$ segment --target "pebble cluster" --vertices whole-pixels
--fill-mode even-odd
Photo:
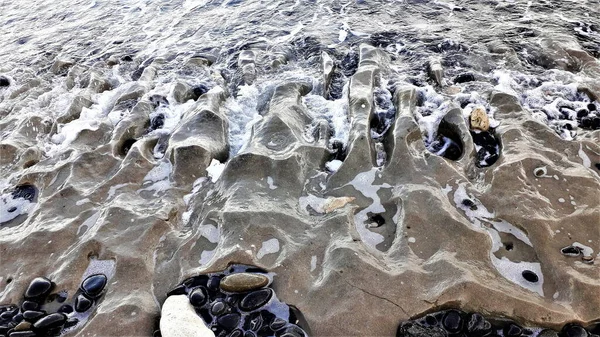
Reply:
[[[61,291],[54,293],[55,284],[50,280],[44,277],[38,277],[31,281],[24,294],[24,300],[20,306],[12,304],[0,305],[0,337],[29,337],[42,336],[46,337],[59,336],[63,331],[76,327],[81,320],[76,317],[89,311],[93,305],[102,295],[107,283],[107,277],[103,274],[95,274],[87,277],[73,297],[71,303],[67,302],[67,291]]]
[[[288,337],[308,337],[304,329],[297,325],[299,321],[294,311],[286,304],[278,300],[273,290],[269,286],[271,282],[271,276],[265,272],[255,267],[236,265],[223,272],[196,276],[185,280],[167,294],[168,296],[185,294],[198,315],[202,318],[208,328],[212,330],[217,337],[260,337],[265,336]],[[161,331],[157,331],[154,336],[159,336]]]
[[[489,319],[478,313],[467,313],[459,310],[451,309],[428,314],[423,317],[401,323],[397,331],[396,337],[501,337],[597,337],[600,332],[600,325],[595,325],[585,328],[577,324],[566,324],[560,332],[547,329],[522,327],[514,322],[506,319]]]

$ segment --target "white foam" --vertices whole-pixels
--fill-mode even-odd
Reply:
[[[317,266],[317,256],[315,255],[314,254],[311,258],[311,266],[310,270],[311,272],[315,270]]]
[[[214,256],[216,252],[216,248],[215,250],[206,250],[201,252],[201,256],[199,262],[200,266],[203,266],[208,265],[208,264]]]
[[[505,257],[497,258],[494,254],[490,254],[491,261],[498,271],[507,279],[531,291],[538,293],[540,296],[544,296],[543,287],[543,282],[544,280],[540,263],[528,262],[512,262]],[[534,283],[526,281],[521,273],[526,270],[534,272],[538,277],[538,281]]]
[[[256,255],[258,259],[262,259],[265,255],[269,254],[273,254],[279,252],[280,246],[279,242],[280,241],[275,238],[274,238],[263,242],[261,247],[257,253],[257,255]]]
[[[117,190],[128,185],[129,185],[129,183],[125,183],[123,184],[118,184],[110,187],[109,190],[108,195],[106,199],[107,201],[113,198],[114,195]]]
[[[90,201],[89,197],[84,199],[79,200],[76,202],[76,206],[80,206],[86,203],[89,203]]]
[[[273,177],[269,176],[267,178],[267,183],[269,187],[269,189],[273,190],[277,188],[277,187],[274,183]]]
[[[0,199],[0,224],[7,222],[23,214],[27,214],[33,210],[35,203],[31,203],[30,201],[23,198],[19,198],[13,199],[12,194],[8,193],[3,195]]]
[[[218,243],[220,239],[221,235],[220,231],[218,227],[211,224],[207,224],[205,225],[201,225],[199,229],[201,235],[209,240],[209,242],[214,243]]]
[[[164,160],[147,173],[143,180],[143,184],[144,188],[137,191],[140,193],[143,191],[155,191],[154,196],[158,196],[159,193],[169,190],[172,186],[169,178],[172,172],[172,164],[168,160]]]
[[[330,172],[337,172],[343,163],[342,161],[338,160],[333,160],[326,163],[325,166]]]
[[[584,256],[592,256],[594,252],[594,251],[591,247],[584,245],[578,242],[574,242],[572,245],[572,246],[580,248]]]
[[[380,170],[376,168],[372,168],[371,170],[357,174],[353,180],[347,184],[352,186],[364,196],[373,200],[373,202],[367,207],[357,213],[354,217],[356,229],[360,236],[362,241],[367,245],[373,248],[385,240],[384,236],[378,233],[368,230],[369,220],[368,212],[369,213],[377,214],[385,212],[385,210],[377,193],[382,188],[392,188],[389,184],[385,183],[378,185],[374,184],[375,179]]]
[[[215,159],[212,159],[211,163],[210,163],[209,167],[206,168],[208,175],[213,183],[214,183],[218,180],[222,173],[225,167],[225,164]]]
[[[578,152],[578,156],[582,159],[582,163],[584,167],[589,168],[591,168],[591,160],[583,150],[582,147],[584,145],[580,144],[580,148]]]

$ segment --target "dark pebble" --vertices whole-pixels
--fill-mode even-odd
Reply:
[[[133,81],[137,81],[141,76],[142,75],[144,70],[145,70],[145,67],[142,66],[135,70],[131,75],[131,77]]]
[[[27,331],[14,331],[12,332],[7,336],[12,337],[33,337],[38,336],[33,331],[29,330]]]
[[[467,325],[467,331],[469,332],[469,336],[479,337],[484,336],[491,331],[492,327],[491,323],[488,321],[481,315],[477,313],[473,313],[469,318]]]
[[[78,312],[84,312],[90,309],[93,303],[91,299],[88,299],[85,295],[81,294],[79,294],[76,299],[75,306],[75,310]]]
[[[585,117],[589,115],[589,111],[585,109],[582,109],[577,112],[577,118],[580,118]]]
[[[587,105],[587,109],[590,111],[596,111],[597,109],[594,103],[590,103]]]
[[[591,117],[587,116],[589,117],[583,117],[581,120],[580,126],[585,129],[590,129],[595,130],[600,129],[600,117],[594,116],[596,117]]]
[[[257,337],[257,336],[254,332],[250,331],[246,331],[244,335],[244,337]]]
[[[88,295],[93,298],[98,297],[101,293],[106,285],[107,281],[107,277],[103,274],[96,274],[88,277],[83,281],[81,287],[84,292]]]
[[[187,279],[183,282],[182,283],[183,285],[189,288],[194,288],[200,286],[206,287],[209,277],[205,275],[199,275],[201,276],[192,277]]]
[[[57,312],[62,313],[69,314],[73,312],[74,311],[73,306],[72,306],[68,304],[64,304],[66,305],[62,305],[57,311]]]
[[[12,195],[13,199],[22,198],[23,198],[31,202],[33,202],[35,198],[37,191],[36,193],[36,189],[33,185],[27,184],[22,185],[16,186],[12,193]],[[43,279],[49,281],[47,282],[51,282],[45,278],[36,278],[35,280],[39,279]]]
[[[211,313],[215,316],[219,316],[223,314],[227,311],[227,306],[224,302],[220,301],[215,301],[211,306]]]
[[[10,85],[10,81],[7,77],[3,76],[0,76],[0,87],[8,87]]]
[[[178,295],[182,295],[187,294],[186,287],[183,285],[178,285],[178,286],[171,290],[167,293],[167,296]]]
[[[454,83],[462,83],[475,81],[475,77],[473,74],[469,73],[462,73],[464,74],[460,74],[454,78]]]
[[[11,329],[10,328],[4,325],[0,325],[0,335],[6,336],[5,335],[9,333],[7,332]]]
[[[477,207],[473,201],[469,199],[464,199],[463,201],[462,199],[462,204],[467,207],[468,207],[472,210],[477,210]]]
[[[9,305],[0,305],[0,314],[8,311],[12,311],[16,309],[18,312],[18,308],[17,306],[12,304],[7,304]]]
[[[8,210],[9,213],[11,213],[17,210],[17,208],[13,206],[14,207],[10,207]]]
[[[203,287],[199,287],[190,292],[189,297],[190,303],[194,306],[199,307],[205,304],[207,300],[207,295],[206,291]]]
[[[23,321],[23,319],[24,319],[22,314],[20,313],[13,316],[12,321],[18,324],[19,323]]]
[[[34,323],[35,322],[45,315],[45,312],[41,311],[25,311],[24,313],[23,311],[23,316],[26,321]]]
[[[44,297],[48,295],[53,287],[52,283],[49,279],[42,277],[37,277],[31,282],[29,286],[25,292],[25,298],[35,298]]]
[[[522,335],[523,329],[519,326],[513,323],[511,323],[505,327],[503,331],[504,331],[504,336],[507,337],[517,337]]]
[[[425,322],[427,325],[434,326],[438,324],[438,320],[433,316],[431,315],[427,315],[425,318]],[[463,203],[464,205],[464,201],[463,199]],[[469,199],[464,199],[467,200]]]
[[[269,326],[273,331],[277,331],[282,329],[287,325],[287,321],[284,320],[280,318],[275,318],[271,324]]]
[[[164,114],[158,114],[151,119],[150,124],[150,129],[153,130],[159,129],[163,127],[165,118]]]
[[[264,305],[271,299],[273,291],[267,288],[268,289],[263,289],[252,292],[248,294],[244,297],[240,303],[240,309],[246,311],[251,311],[256,309]]]
[[[219,276],[212,276],[208,279],[207,286],[207,287],[209,290],[214,292],[219,291],[220,281],[221,283],[221,277]]]
[[[564,327],[561,333],[562,336],[567,337],[588,337],[589,335],[587,331],[582,327],[578,325],[574,324],[569,324]]]
[[[283,335],[282,333],[281,337],[304,337],[305,335],[304,331],[299,327],[295,325],[291,324],[285,329]]]
[[[529,270],[526,270],[522,272],[522,274],[523,278],[529,282],[534,283],[538,282],[539,281],[539,277],[533,272]]]
[[[55,328],[61,328],[66,322],[67,316],[61,313],[54,313],[44,317],[33,324],[34,330],[45,330]]]
[[[600,163],[596,163],[595,166],[597,170],[600,170]]]
[[[241,318],[241,315],[236,313],[230,313],[232,314],[227,314],[222,316],[217,319],[218,324],[226,330],[228,331],[232,330],[238,326],[240,322]]]
[[[132,62],[133,60],[133,58],[131,56],[127,55],[125,57],[124,55],[121,59],[121,61],[128,62]]]
[[[78,319],[73,317],[73,318],[68,319],[65,323],[64,328],[69,328],[75,326],[79,323],[79,321]]]
[[[12,318],[17,314],[13,312],[5,312],[1,314],[0,315],[0,319],[3,320],[12,320]],[[18,311],[18,308],[17,309]]]
[[[31,301],[24,301],[21,307],[23,311],[32,310],[36,310],[39,308],[39,304],[35,302]]]
[[[462,328],[462,319],[461,315],[458,311],[454,310],[449,310],[444,316],[442,323],[443,326],[448,332],[455,333],[459,332]]]

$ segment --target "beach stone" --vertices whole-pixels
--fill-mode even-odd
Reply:
[[[284,320],[280,318],[275,318],[271,323],[269,326],[273,331],[277,331],[282,329],[287,325],[287,321]]]
[[[35,298],[44,296],[48,295],[52,288],[52,282],[48,279],[44,277],[38,277],[32,280],[25,292],[25,298]],[[24,193],[28,196],[31,194],[28,192],[22,192],[26,190],[24,188],[16,192],[17,188],[13,194],[14,198],[15,194],[20,196]]]
[[[64,328],[69,328],[74,326],[78,324],[79,322],[79,320],[78,319],[73,317],[73,318],[68,319],[64,326]]]
[[[461,315],[458,311],[454,310],[450,310],[445,314],[443,319],[442,322],[443,327],[448,331],[452,333],[455,333],[461,330],[462,326],[462,319]]]
[[[217,323],[226,330],[228,331],[232,330],[238,326],[240,322],[241,318],[241,315],[236,313],[230,313],[232,314],[227,314],[222,316],[217,319]]]
[[[565,337],[588,337],[589,335],[587,331],[582,327],[578,325],[572,324],[564,327],[561,334]]]
[[[485,108],[481,107],[477,107],[471,112],[470,119],[471,128],[483,131],[485,131],[489,130],[489,118],[486,113]]]
[[[21,331],[30,330],[32,325],[30,322],[24,321],[20,323],[13,329],[16,331]]]
[[[81,287],[84,292],[91,297],[94,298],[99,296],[106,285],[107,281],[107,277],[103,274],[94,274],[96,275],[91,275],[86,278],[82,283]]]
[[[491,323],[488,321],[481,315],[477,313],[473,313],[470,317],[467,323],[467,330],[469,333],[469,335],[478,336],[483,336],[490,332],[492,328]]]
[[[10,80],[5,76],[0,76],[0,87],[6,87],[10,86]]]
[[[23,318],[27,321],[31,322],[35,322],[45,315],[46,314],[42,311],[25,311],[23,314]]]
[[[72,313],[74,309],[72,308],[74,307],[68,304],[65,304],[60,307],[57,312],[68,314]]]
[[[78,312],[84,312],[90,309],[92,305],[92,300],[88,299],[85,295],[81,294],[77,296],[75,304],[75,310]]]
[[[249,273],[237,273],[226,276],[221,282],[220,285],[221,290],[229,292],[245,292],[265,287],[269,283],[269,279],[265,275]]]
[[[197,307],[201,306],[205,304],[207,300],[207,295],[206,291],[207,290],[202,287],[201,287],[194,289],[189,295],[189,300],[192,305],[196,307]]]
[[[36,310],[39,308],[39,304],[35,302],[31,301],[24,301],[21,307],[23,311],[32,310]]]
[[[40,319],[33,324],[33,328],[36,330],[43,330],[61,327],[64,325],[67,319],[67,316],[61,313],[54,313]]]
[[[195,310],[185,295],[175,295],[167,298],[162,307],[160,322],[160,329],[162,337],[214,337],[215,335],[205,324],[203,320],[196,314]]]
[[[227,305],[224,302],[220,301],[215,301],[211,306],[211,312],[214,316],[218,316],[223,314],[225,313],[227,309]]]
[[[457,75],[454,79],[454,83],[463,83],[468,82],[475,81],[475,76],[471,73],[464,73]]]
[[[264,305],[271,299],[273,292],[272,290],[267,288],[268,289],[263,289],[252,292],[245,296],[240,303],[240,309],[244,311],[251,311],[256,309]]]

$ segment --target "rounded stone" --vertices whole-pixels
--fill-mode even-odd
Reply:
[[[252,331],[246,331],[244,335],[244,337],[257,337],[257,335]]]
[[[283,329],[287,324],[288,322],[283,319],[279,318],[275,318],[271,323],[269,326],[271,330],[276,331]]]
[[[266,304],[271,299],[273,292],[272,290],[267,288],[268,289],[263,289],[251,292],[244,297],[240,303],[240,309],[244,311],[251,311],[256,309]]]
[[[589,335],[587,331],[582,327],[578,325],[574,324],[569,324],[571,325],[568,325],[563,328],[562,335],[564,335],[564,337],[588,337]]]
[[[32,310],[36,310],[39,308],[39,304],[35,302],[31,301],[24,301],[21,307],[23,311]]]
[[[175,295],[167,298],[163,305],[161,310],[160,329],[162,337],[200,337],[215,336],[215,334],[209,329],[190,303],[188,297],[184,295]]]
[[[224,302],[220,301],[215,301],[211,306],[211,312],[214,316],[218,316],[223,314],[225,313],[227,309],[227,305]]]
[[[10,80],[5,76],[0,76],[0,87],[8,87],[10,84]]]
[[[207,284],[207,288],[211,291],[218,291],[220,286],[221,278],[220,276],[211,276],[208,280]]]
[[[38,277],[32,280],[30,284],[25,292],[25,298],[34,298],[43,297],[49,294],[53,286],[51,281],[44,277]]]
[[[76,318],[75,317],[68,319],[65,323],[64,328],[68,328],[76,326],[79,322],[80,321]]]
[[[23,316],[24,320],[31,322],[35,322],[45,315],[45,312],[41,311],[35,311],[29,310],[31,311],[27,311],[23,312]]]
[[[89,296],[93,298],[97,297],[100,295],[107,283],[107,277],[103,274],[97,274],[88,276],[81,284],[81,289]]]
[[[54,313],[40,319],[33,324],[34,329],[38,330],[42,330],[62,327],[67,320],[67,316],[61,313]]]
[[[189,295],[189,299],[191,304],[196,307],[199,307],[203,305],[207,302],[207,293],[205,288],[201,287],[194,289]]]
[[[231,313],[219,317],[216,322],[223,328],[228,331],[232,330],[238,326],[240,322],[241,318],[241,315],[236,313]]]
[[[504,329],[504,336],[507,337],[517,337],[522,335],[523,329],[519,326],[513,323],[509,323]]]
[[[66,305],[62,305],[57,311],[58,312],[66,314],[69,314],[73,312],[73,306],[72,306],[68,304],[64,304]]]
[[[461,315],[458,311],[454,310],[450,310],[445,314],[443,319],[442,320],[442,324],[444,328],[448,331],[452,333],[456,333],[460,331],[462,328],[462,319]]]
[[[244,332],[238,329],[236,329],[232,331],[226,336],[229,337],[242,337],[244,334]]]
[[[28,322],[24,321],[20,323],[13,329],[16,331],[23,331],[30,330],[32,325],[30,322]]]
[[[247,273],[238,273],[236,274],[232,274],[227,276],[221,280],[220,285],[221,290],[228,292],[246,292],[262,288],[266,286],[269,282],[269,278],[264,275],[259,274]]]
[[[492,326],[490,322],[486,320],[483,316],[477,313],[473,313],[469,318],[467,325],[467,330],[471,335],[478,336],[484,336],[492,330]]]
[[[485,108],[481,107],[477,107],[471,112],[470,119],[471,128],[474,129],[484,131],[488,131],[489,129],[489,118],[485,110]]]
[[[539,337],[559,337],[558,333],[556,331],[549,329],[544,329],[546,330],[542,330],[538,336]]]
[[[76,299],[75,304],[75,310],[78,312],[84,312],[90,309],[93,303],[91,299],[87,298],[84,294],[79,294]]]

